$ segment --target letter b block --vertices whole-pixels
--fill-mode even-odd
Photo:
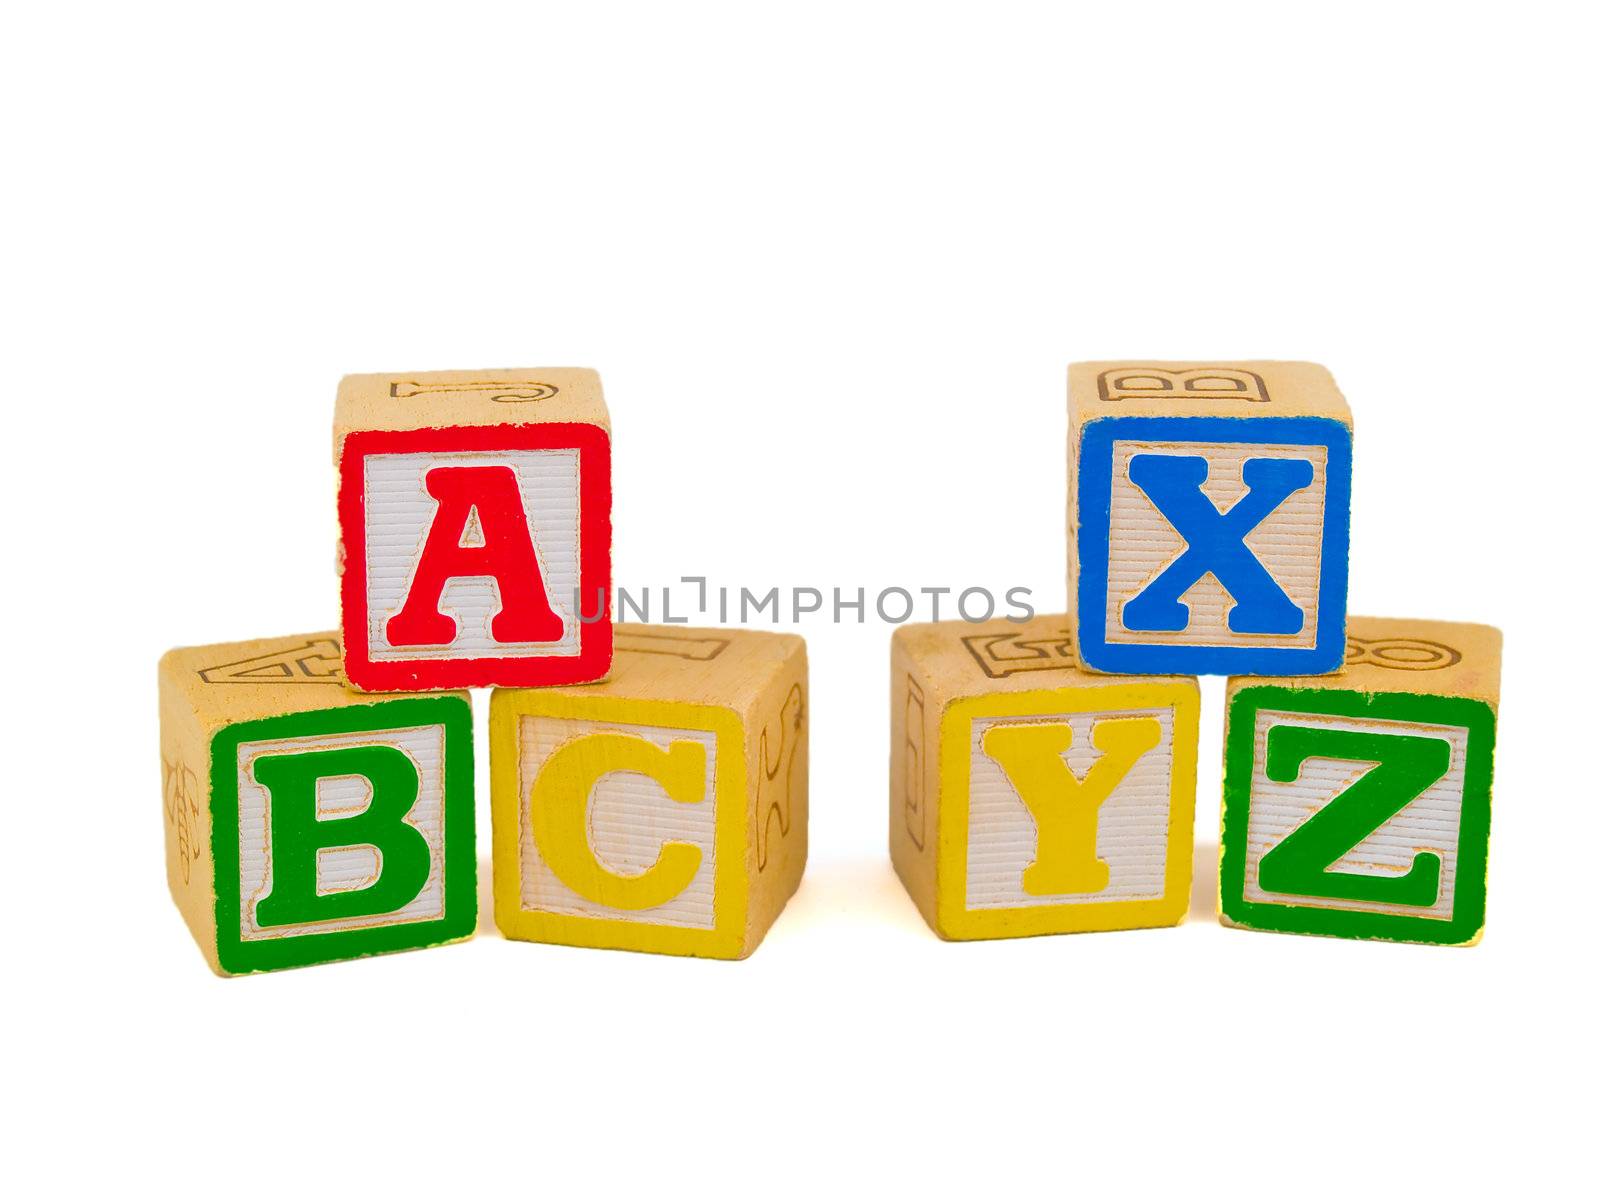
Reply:
[[[615,670],[603,684],[557,689],[498,689],[492,694],[490,731],[496,921],[507,938],[731,959],[751,954],[800,882],[807,849],[807,675],[804,642],[798,637],[742,630],[626,625],[618,628]]]
[[[343,578],[342,607],[346,671],[353,686],[367,691],[417,691],[489,685],[541,685],[592,681],[604,677],[612,655],[610,596],[611,509],[609,424],[597,374],[587,369],[348,375],[339,386],[335,420]]]
[[[1336,671],[1342,659],[1345,629],[1352,433],[1350,412],[1328,371],[1313,363],[1251,362],[1232,364],[1079,363],[1069,370],[1069,593],[1074,599],[1078,650],[1087,669],[1104,672],[1307,675]]]
[[[890,848],[896,870],[930,926],[942,937],[958,940],[1175,925],[1187,911],[1191,873],[1199,692],[1192,677],[1113,678],[1079,671],[1065,617],[1055,615],[1020,624],[949,622],[904,626],[892,638]]]
[[[1352,617],[1346,671],[1337,676],[1281,680],[1242,678],[1231,681],[1228,698],[1219,910],[1225,923],[1254,929],[1445,944],[1471,944],[1483,930],[1490,799],[1500,672],[1500,633],[1487,626]]]
[[[226,976],[432,945],[472,936],[476,915],[471,707],[463,693],[378,700],[345,687],[336,635],[321,634],[170,651],[160,663],[161,738],[169,888],[213,969]]]

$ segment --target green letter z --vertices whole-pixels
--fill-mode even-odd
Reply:
[[[1279,784],[1296,782],[1308,757],[1372,763],[1371,768],[1263,856],[1259,864],[1259,887],[1272,893],[1427,907],[1437,902],[1442,862],[1436,853],[1417,853],[1409,871],[1400,876],[1380,876],[1330,871],[1331,866],[1445,775],[1451,763],[1452,744],[1438,737],[1360,732],[1280,725],[1269,730],[1266,751],[1266,775]]]

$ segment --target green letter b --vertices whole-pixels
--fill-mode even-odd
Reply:
[[[255,779],[270,793],[271,892],[256,905],[256,920],[263,928],[385,914],[401,909],[421,892],[431,872],[431,851],[423,834],[403,820],[418,799],[419,772],[409,757],[395,746],[374,745],[262,756],[254,762]],[[371,845],[381,860],[377,878],[365,887],[325,894],[317,891],[317,858],[322,850]],[[372,791],[369,805],[353,815],[322,819],[317,814],[317,782],[338,777],[363,777]]]

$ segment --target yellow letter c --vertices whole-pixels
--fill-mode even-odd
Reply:
[[[530,790],[531,826],[536,847],[553,874],[574,893],[596,904],[633,912],[662,905],[686,890],[699,870],[703,855],[700,847],[681,841],[663,841],[657,861],[638,875],[623,875],[607,867],[596,856],[588,836],[588,800],[595,786],[606,774],[634,772],[656,780],[672,800],[690,805],[705,799],[706,750],[700,742],[680,739],[664,750],[641,737],[615,733],[593,733],[568,741],[549,756]]]

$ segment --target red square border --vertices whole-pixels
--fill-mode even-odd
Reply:
[[[529,425],[463,426],[402,431],[357,431],[347,436],[341,452],[338,515],[345,549],[341,604],[345,673],[352,686],[368,692],[410,692],[486,686],[541,686],[585,683],[602,679],[611,667],[613,648],[611,609],[611,462],[609,433],[595,424],[561,422]],[[592,623],[580,622],[578,655],[374,661],[370,656],[366,607],[367,585],[364,460],[371,455],[406,453],[532,450],[575,449],[579,452],[579,588],[585,606],[604,588],[603,617]]]

